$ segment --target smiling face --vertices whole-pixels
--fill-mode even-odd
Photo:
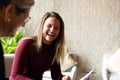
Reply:
[[[42,40],[42,42],[46,44],[50,44],[51,42],[57,38],[60,32],[60,24],[59,20],[53,17],[48,17],[50,18],[47,18],[43,26],[42,37],[43,35]]]

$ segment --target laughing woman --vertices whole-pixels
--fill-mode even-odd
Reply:
[[[52,78],[52,80],[71,80],[69,76],[66,76],[61,74],[60,65],[60,58],[64,57],[63,56],[64,48],[63,50],[64,42],[64,23],[61,17],[58,13],[54,12],[48,12],[43,16],[40,27],[37,34],[35,36],[28,38],[23,39],[19,44],[17,49],[15,53],[15,56],[13,62],[12,69],[11,73],[10,80],[42,80],[42,76],[45,71],[49,69],[50,69]]]

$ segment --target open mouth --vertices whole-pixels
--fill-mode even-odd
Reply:
[[[50,36],[54,37],[56,35],[52,33],[47,33],[48,36]]]

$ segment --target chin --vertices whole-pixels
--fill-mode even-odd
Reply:
[[[55,40],[48,40],[49,43],[53,42]]]

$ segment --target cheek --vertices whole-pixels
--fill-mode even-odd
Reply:
[[[23,25],[24,23],[25,18],[21,15],[20,16],[16,16],[16,18],[14,18],[14,26],[19,27]]]
[[[24,24],[24,20],[20,20],[16,22],[16,27],[19,27],[23,25]]]
[[[14,31],[18,30],[17,29],[23,25],[24,21],[22,20],[17,20],[12,23],[14,24],[10,24],[13,26],[11,26],[13,30]]]
[[[42,36],[45,37],[46,33],[43,29],[42,34]]]
[[[44,27],[43,26],[42,34],[43,32],[45,35],[48,30],[48,28]]]
[[[15,15],[13,19],[12,17],[12,21],[14,28],[15,26],[19,26],[23,23],[24,17],[23,19],[22,15]]]
[[[56,30],[57,37],[60,33],[60,30],[59,30],[57,32]]]
[[[15,21],[10,23],[9,28],[7,28],[11,31],[15,31],[18,27],[19,25],[17,20]]]
[[[47,34],[45,33],[47,32],[44,28],[42,31],[42,35],[44,38]]]

